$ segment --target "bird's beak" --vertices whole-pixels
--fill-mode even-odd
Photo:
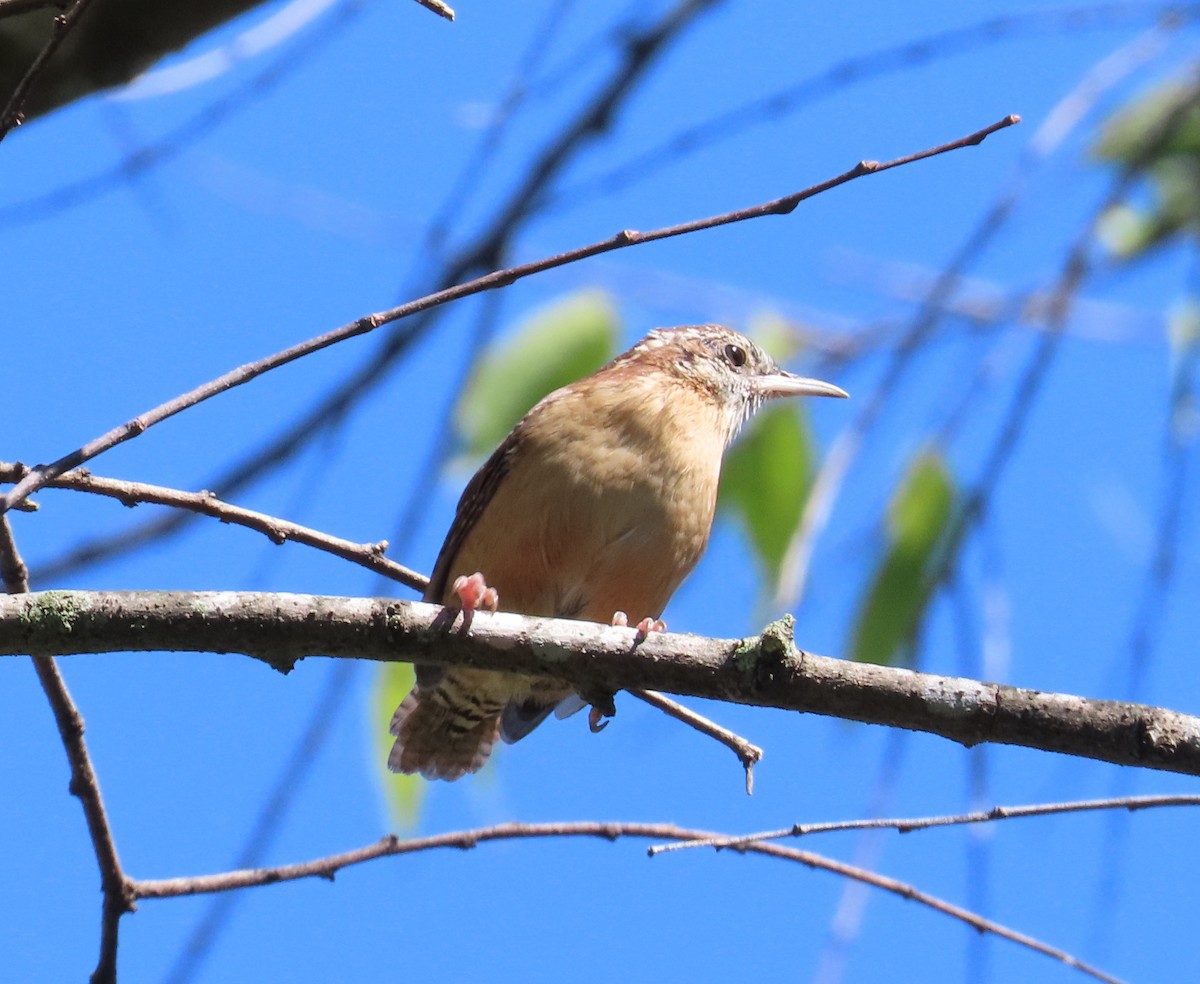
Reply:
[[[838,386],[817,379],[802,377],[781,370],[756,378],[756,389],[763,398],[798,396],[824,396],[846,398],[850,395]]]

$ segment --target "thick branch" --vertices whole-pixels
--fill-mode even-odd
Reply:
[[[774,624],[760,637],[731,641],[659,632],[635,645],[635,630],[574,621],[478,612],[468,636],[434,626],[439,606],[397,600],[231,592],[83,592],[55,591],[0,598],[0,655],[38,655],[167,650],[245,653],[286,672],[305,655],[326,654],[346,658],[416,661],[558,676],[590,694],[636,687],[752,705],[802,711],[932,733],[969,746],[985,742],[1025,746],[1125,765],[1200,775],[1200,719],[1147,705],[1089,699],[823,657],[795,649],[789,617]]]

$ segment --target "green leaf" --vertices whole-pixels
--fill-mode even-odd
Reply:
[[[798,526],[813,478],[814,444],[801,403],[789,402],[770,407],[755,416],[742,437],[728,453],[723,467],[717,507],[736,514],[745,525],[755,554],[772,588],[777,584],[786,551]]]
[[[1191,87],[1176,81],[1171,81],[1153,90],[1132,104],[1116,112],[1103,127],[1100,137],[1092,148],[1093,155],[1099,159],[1127,165],[1140,160],[1149,142],[1159,139],[1161,128],[1179,108],[1183,99],[1188,98]],[[1180,118],[1174,130],[1162,143],[1159,155],[1165,157],[1177,154],[1194,155],[1200,152],[1200,106],[1194,106]]]
[[[615,355],[619,328],[615,311],[605,292],[589,290],[571,295],[534,314],[517,329],[516,334],[481,360],[464,390],[457,411],[458,428],[470,457],[481,457],[494,449],[526,412],[548,393],[595,371]]]
[[[1167,336],[1173,353],[1177,358],[1200,345],[1200,301],[1190,297],[1173,305],[1168,315]]]
[[[750,319],[745,332],[780,364],[788,363],[797,357],[804,347],[802,341],[806,326],[769,310],[765,310],[756,314]]]
[[[850,652],[855,660],[883,664],[895,662],[920,625],[929,597],[926,575],[929,562],[940,542],[953,512],[956,496],[952,477],[943,458],[936,451],[924,451],[916,457],[889,504],[885,547],[855,622]]]
[[[413,775],[399,775],[389,771],[385,765],[394,740],[385,727],[397,707],[411,689],[415,681],[412,664],[396,662],[381,664],[370,694],[369,722],[374,736],[372,744],[372,765],[376,768],[391,815],[398,828],[410,828],[416,824],[426,785],[420,776]]]
[[[1162,239],[1164,231],[1154,218],[1128,205],[1118,205],[1110,208],[1101,215],[1097,231],[1100,240],[1114,257],[1126,260],[1134,258]]]
[[[1091,151],[1096,158],[1125,166],[1136,166],[1144,170],[1151,189],[1150,203],[1145,206],[1119,205],[1103,217],[1099,236],[1117,258],[1130,261],[1183,235],[1194,236],[1200,228],[1200,105],[1191,97],[1192,87],[1170,82],[1112,116]],[[1164,136],[1164,127],[1170,124],[1173,128]]]

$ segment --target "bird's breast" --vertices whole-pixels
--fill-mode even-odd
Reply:
[[[657,615],[705,549],[714,513],[723,442],[699,407],[686,412],[666,394],[651,392],[571,395],[539,408],[525,421],[520,446],[514,450],[507,473],[460,550],[450,577],[480,569],[499,592],[502,609],[607,622],[618,609],[636,619]]]

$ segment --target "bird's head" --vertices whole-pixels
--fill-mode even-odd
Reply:
[[[654,329],[612,365],[614,369],[624,364],[656,369],[715,403],[719,410],[727,446],[745,421],[768,399],[790,396],[821,396],[848,397],[848,393],[833,384],[792,374],[780,368],[770,356],[743,334],[720,324]]]

